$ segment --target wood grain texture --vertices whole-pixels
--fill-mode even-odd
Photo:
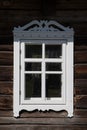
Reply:
[[[6,96],[8,95],[1,96],[0,94],[0,109],[3,110],[8,110],[13,108],[13,102],[12,104],[13,100],[12,102],[12,96]]]
[[[11,9],[22,9],[26,10],[33,9],[31,10],[36,9],[41,9],[41,0],[28,0],[30,1],[26,0],[26,2],[24,2],[20,0],[13,0],[11,1],[7,0],[5,1],[1,0],[0,3],[0,8],[3,9],[8,9],[6,8]],[[80,0],[75,1],[71,0],[70,1],[66,0],[61,0],[63,1],[56,1],[56,9],[59,10],[72,10],[70,9],[75,10],[79,10],[77,9],[82,10],[87,9],[86,2],[86,0],[83,1],[85,2],[83,2]],[[50,2],[49,3],[50,5]]]
[[[87,51],[87,43],[86,45],[87,42],[85,38],[83,39],[78,38],[76,41],[77,42],[78,40],[78,44],[80,42],[82,43],[79,45],[75,44],[75,51],[81,51],[79,52],[83,51]],[[84,42],[84,40],[85,40],[85,41]]]
[[[65,117],[67,118],[17,118],[17,119],[13,117],[8,117],[10,118],[6,117],[0,117],[0,124],[18,124],[22,125],[26,124],[37,125],[35,124],[40,125],[64,125],[62,126],[67,125],[87,125],[87,121],[86,118],[74,118],[76,117],[70,118]]]
[[[78,95],[87,95],[87,79],[75,79],[75,94]]]
[[[12,82],[8,82],[2,81],[4,82],[0,82],[0,94],[5,95],[12,95],[13,93],[13,83]]]
[[[87,63],[87,51],[76,51],[75,54],[75,59],[74,57],[75,63]]]
[[[75,100],[75,107],[81,109],[87,109],[87,95],[76,95]]]
[[[78,79],[87,79],[87,64],[76,64],[75,67],[75,78]]]
[[[82,126],[80,125],[73,125],[75,126],[71,125],[62,125],[64,126],[58,125],[53,126],[55,125],[30,125],[32,124],[22,125],[23,124],[19,125],[18,124],[16,125],[10,124],[12,125],[2,125],[0,126],[0,130],[83,130],[81,129],[86,130],[87,130],[87,125]]]
[[[0,130],[83,130],[81,129],[86,130],[87,130],[87,125],[82,126],[80,125],[73,125],[75,126],[71,125],[62,125],[64,126],[58,125],[53,126],[55,125],[30,125],[32,124],[22,125],[24,124],[18,125],[19,124],[15,125],[11,124],[9,125],[2,125],[0,126]]]
[[[14,64],[13,63],[13,52],[4,51],[0,51],[0,65],[6,65],[6,66]]]
[[[7,51],[5,52],[9,51],[7,52],[13,51],[13,45],[7,45],[6,42],[3,46],[2,42],[0,46],[0,51]]]
[[[13,67],[11,66],[0,66],[0,81],[12,81],[13,79]]]

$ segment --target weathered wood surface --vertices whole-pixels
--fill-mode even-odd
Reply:
[[[0,65],[7,65],[5,66],[9,65],[12,65],[13,63],[13,52],[4,51],[0,51]]]
[[[10,124],[12,125],[2,125],[0,126],[0,130],[87,130],[87,125],[82,126],[84,125],[80,126],[82,125],[62,125],[64,126],[60,125],[32,125],[26,124],[28,125],[21,125],[23,124],[19,125],[18,124],[16,125]]]
[[[87,79],[87,64],[76,64],[75,67],[75,78],[82,79]]]
[[[12,95],[13,93],[13,82],[5,81],[1,82],[0,83],[0,94],[5,95]]]
[[[78,95],[87,95],[87,79],[75,79],[75,83],[74,81],[75,85],[75,89],[73,90],[75,90],[75,94]]]
[[[7,45],[5,42],[4,46],[1,42],[0,47],[0,51],[7,51],[5,52],[9,51],[8,52],[12,51],[13,53],[13,45]]]
[[[79,37],[79,40],[77,44],[75,44],[75,51],[81,51],[79,52],[83,51],[87,51],[87,40],[86,42],[87,39],[85,39],[85,42],[84,39],[80,39]],[[81,43],[80,45],[76,45],[79,44],[80,41]]]
[[[26,2],[24,2],[20,0],[13,0],[11,1],[7,0],[5,1],[1,0],[0,3],[0,8],[3,9],[8,9],[6,8],[11,9],[18,9],[29,10],[38,9],[42,9],[40,8],[43,1],[44,0],[40,1],[42,0],[26,0]],[[65,9],[68,10],[66,9],[73,10],[71,9],[75,10],[79,10],[77,9],[83,10],[87,9],[87,5],[86,7],[87,1],[85,0],[84,1],[84,2],[80,0],[75,1],[71,0],[70,1],[66,0],[61,0],[63,1],[56,1],[56,8],[57,10],[61,10],[62,9],[63,10]],[[49,0],[45,0],[47,1]],[[50,2],[49,3],[50,5]]]
[[[13,67],[11,66],[0,66],[0,81],[12,81],[13,79]]]
[[[75,63],[87,63],[87,51],[76,51],[75,54]]]
[[[54,125],[71,125],[69,124],[74,125],[87,125],[87,121],[86,118],[73,118],[75,117],[71,118],[17,118],[17,119],[13,117],[8,117],[10,118],[6,117],[0,117],[0,124],[20,124],[21,125],[26,124],[37,125],[35,124],[40,125],[40,124],[43,125],[41,124],[46,125],[51,125],[49,124]]]
[[[12,102],[12,96],[5,95],[3,96],[0,95],[0,109],[3,110],[8,110],[13,108],[13,102],[12,104],[13,100]]]

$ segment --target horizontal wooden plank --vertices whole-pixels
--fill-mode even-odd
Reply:
[[[11,125],[2,125],[0,126],[0,130],[87,130],[87,125],[78,125],[80,126],[76,125],[61,125],[63,126],[59,125],[50,125],[52,124],[48,125],[29,125],[31,124],[23,125],[22,124],[20,125],[16,124],[16,125],[9,124]]]
[[[81,78],[79,79],[87,79],[87,64],[76,64],[75,67],[75,78],[77,79]]]
[[[13,94],[13,83],[11,82],[7,82],[3,81],[5,82],[0,82],[0,94],[4,94],[3,95],[5,94],[8,95]]]
[[[87,94],[86,96],[84,95],[77,95],[75,98],[75,107],[78,108],[83,109],[87,109]]]
[[[10,0],[5,1],[1,0],[0,3],[0,9],[29,9],[27,10],[33,9],[31,10],[35,9],[33,10],[38,9],[40,9],[41,5],[41,1],[39,0],[26,0],[26,2],[18,0],[13,1],[15,0],[9,1]]]
[[[3,109],[4,110],[0,110],[0,117],[13,117],[13,110],[9,110]]]
[[[15,26],[16,23],[19,23],[19,25],[22,25],[23,22],[27,23],[31,20],[35,19],[35,18],[39,19],[43,17],[42,13],[41,15],[41,10],[30,10],[32,11],[24,10],[0,10],[0,16],[1,14],[2,18],[0,18],[0,25],[2,25],[1,28],[7,25],[5,23],[6,19],[8,24],[9,23],[7,27],[10,28],[11,28],[12,22]],[[82,11],[78,10],[80,11],[71,10],[67,11],[69,10],[64,11],[66,10],[63,11],[60,10],[56,11],[56,14],[54,14],[54,18],[57,19],[58,17],[58,21],[67,23],[67,26],[71,24],[69,23],[77,24],[76,28],[79,28],[80,30],[79,25],[80,27],[83,23],[85,27],[84,29],[86,30],[87,28],[86,24],[87,20],[86,15],[87,17],[87,10]],[[51,13],[48,17],[52,19],[52,15],[53,16]],[[7,15],[4,14],[8,13],[7,14]],[[75,32],[77,31],[76,29]],[[84,33],[86,32],[81,32]],[[8,21],[7,19],[8,17]],[[78,24],[79,23],[81,24]]]
[[[9,43],[7,41],[7,44],[5,42],[4,46],[1,42],[0,45],[0,51],[13,51],[13,45],[6,45]]]
[[[4,125],[9,124],[18,124],[22,125],[27,124],[34,125],[38,124],[36,125],[87,125],[87,118],[74,118],[76,117],[70,118],[65,117],[67,118],[19,118],[15,119],[14,117],[8,117],[10,118],[6,117],[0,117],[0,124],[3,124],[1,125],[6,124]]]
[[[13,108],[13,104],[12,101],[13,103],[12,98],[13,100],[12,96],[6,96],[8,95],[1,96],[0,94],[0,109],[3,110],[8,110]]]
[[[80,88],[81,87],[87,87],[87,79],[75,79],[75,86]]]
[[[84,86],[82,87],[78,88],[80,87],[75,87],[75,95],[87,95],[87,85],[85,88]]]
[[[75,56],[74,60],[75,58],[75,63],[87,63],[87,51],[76,51],[74,56]]]
[[[56,8],[59,9],[71,9],[75,10],[76,8],[76,10],[81,9],[79,10],[83,9],[83,10],[87,9],[87,5],[86,7],[87,3],[87,1],[85,0],[83,2],[80,0],[72,1],[74,0],[64,0],[60,1],[56,1],[56,5],[57,3]]]
[[[83,39],[79,38],[77,40],[76,38],[76,43],[78,40],[78,44],[81,40],[82,42],[83,43],[79,45],[75,45],[75,51],[87,51],[87,44],[83,42],[85,41],[83,40],[85,40],[86,43],[86,41],[87,39],[83,38],[85,39]]]
[[[87,109],[75,109],[74,112],[74,116],[77,117],[82,118],[83,117],[87,118]]]
[[[9,65],[13,65],[13,52],[4,51],[0,51],[0,65],[7,65],[5,66]]]
[[[0,81],[12,81],[13,79],[13,67],[11,66],[0,66]]]
[[[0,8],[3,9],[26,9],[24,10],[29,9],[39,9],[37,8],[41,9],[41,0],[28,0],[30,1],[26,0],[26,2],[20,1],[21,0],[17,0],[13,1],[15,0],[9,1],[10,0],[5,1],[1,0],[0,3]],[[79,9],[81,9],[79,10],[84,9],[82,10],[87,9],[87,5],[86,7],[87,3],[87,1],[85,0],[83,2],[80,0],[75,1],[71,0],[70,1],[66,0],[61,0],[63,1],[56,1],[56,7],[59,11],[59,9],[65,10],[63,9],[77,9],[75,10]],[[47,2],[48,1],[44,2],[47,3]],[[50,6],[50,1],[49,4]]]
[[[87,95],[87,79],[75,79],[75,94],[78,95]]]

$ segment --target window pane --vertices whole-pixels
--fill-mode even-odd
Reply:
[[[45,57],[48,58],[60,58],[62,54],[62,46],[60,45],[46,45],[45,53]]]
[[[41,74],[26,74],[25,77],[25,98],[37,97],[41,97]]]
[[[61,63],[46,63],[46,71],[61,71]]]
[[[42,56],[42,45],[25,45],[25,58],[41,58]]]
[[[41,63],[25,63],[25,71],[41,71]]]
[[[46,74],[46,97],[51,97],[49,98],[54,97],[61,97],[61,75],[55,74]]]

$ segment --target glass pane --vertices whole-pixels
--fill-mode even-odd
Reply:
[[[41,74],[26,74],[25,77],[25,98],[37,97],[41,97]]]
[[[25,71],[41,71],[41,63],[25,63]]]
[[[46,71],[61,71],[61,63],[46,63]]]
[[[61,97],[61,75],[55,74],[46,74],[46,97],[51,97],[49,98],[54,97]]]
[[[25,45],[25,58],[41,58],[42,56],[42,45]]]
[[[61,58],[62,52],[62,46],[60,45],[46,45],[45,53],[45,57],[48,58]]]

